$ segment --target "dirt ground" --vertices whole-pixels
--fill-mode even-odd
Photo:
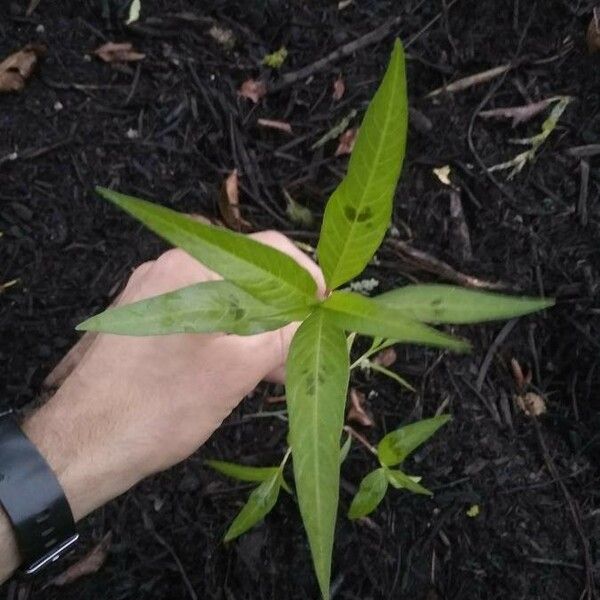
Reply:
[[[385,67],[394,35],[407,45],[411,123],[408,152],[389,239],[365,275],[378,280],[377,292],[412,281],[453,281],[453,274],[414,254],[416,249],[470,276],[504,284],[509,291],[556,296],[556,308],[518,321],[460,329],[474,344],[472,355],[460,356],[402,346],[393,368],[417,385],[416,395],[383,378],[354,373],[352,385],[366,393],[376,426],[358,429],[373,442],[400,424],[432,414],[443,402],[455,418],[409,464],[436,493],[432,500],[392,491],[369,521],[350,522],[343,516],[360,479],[374,463],[369,453],[356,444],[345,464],[333,570],[333,597],[339,600],[394,599],[592,599],[600,579],[600,200],[599,136],[600,132],[600,54],[589,55],[584,36],[595,2],[588,0],[356,0],[341,10],[335,1],[218,0],[210,2],[142,0],[142,20],[130,29],[124,25],[128,3],[123,0],[43,0],[29,18],[23,0],[0,3],[0,58],[34,40],[48,45],[47,55],[21,94],[0,95],[0,283],[19,280],[0,294],[0,397],[17,409],[37,400],[43,378],[77,337],[73,326],[110,303],[134,266],[165,248],[155,237],[92,193],[96,183],[164,203],[178,210],[218,217],[219,185],[234,167],[240,172],[242,214],[256,230],[275,227],[307,245],[315,242],[324,203],[344,172],[347,156],[335,157],[336,139],[313,151],[310,146],[355,108],[359,119]],[[180,466],[150,479],[84,520],[80,549],[65,562],[72,564],[111,530],[114,537],[106,564],[97,572],[62,588],[47,585],[50,575],[29,585],[6,584],[0,595],[10,599],[301,599],[318,597],[307,545],[293,497],[285,497],[261,525],[227,547],[220,538],[250,489],[216,475],[202,465],[209,456],[260,465],[275,464],[285,449],[285,423],[263,412],[283,409],[264,400],[281,391],[264,386],[242,405],[205,447]],[[523,105],[560,94],[574,98],[532,163],[513,179],[486,169],[524,150],[508,141],[539,133],[544,115],[512,128],[509,121],[481,118],[480,111]],[[532,388],[545,398],[548,413],[532,421],[515,405],[511,358],[532,372]],[[89,54],[108,41],[131,41],[146,59],[114,68]],[[289,75],[387,23],[374,42],[295,81]],[[511,66],[500,76],[460,92],[426,95],[444,84],[502,65]],[[288,219],[283,188],[313,213],[316,225],[307,228]],[[249,77],[269,80],[270,92],[256,105],[236,93]],[[285,45],[290,54],[279,72],[260,66],[263,56]],[[448,164],[459,192],[451,193],[431,171]],[[259,117],[290,122],[292,135],[258,126]],[[233,33],[235,45],[229,50],[209,33],[214,24]],[[332,99],[332,82],[341,74],[347,89],[340,101]],[[481,508],[478,517],[466,515],[475,503]]]

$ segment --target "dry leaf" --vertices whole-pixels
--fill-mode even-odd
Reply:
[[[145,54],[135,51],[131,43],[127,42],[120,43],[106,42],[92,53],[107,63],[132,62],[139,61],[145,58]]]
[[[539,416],[546,412],[546,407],[545,400],[539,395],[533,392],[529,392],[523,395],[518,395],[515,400],[520,409],[528,416]]]
[[[102,567],[107,557],[112,538],[112,532],[109,531],[95,547],[80,560],[76,563],[72,565],[59,575],[52,580],[51,584],[57,586],[63,586],[71,583],[83,576],[95,573]]]
[[[351,405],[346,417],[350,421],[358,423],[363,426],[368,427],[372,427],[374,423],[370,415],[366,411],[363,406],[365,399],[365,394],[351,387],[350,392],[350,399]]]
[[[275,129],[287,133],[292,134],[292,129],[290,124],[286,122],[268,119],[259,118],[257,121],[257,125],[265,127]]]
[[[532,378],[532,374],[530,370],[525,374],[522,369],[520,363],[513,357],[510,362],[511,364],[511,368],[515,382],[516,391],[520,394],[525,390],[527,386],[531,384]]]
[[[0,93],[5,92],[17,92],[23,89],[27,80],[31,76],[40,57],[44,55],[46,51],[46,47],[39,44],[27,44],[24,48],[12,54],[0,63]]]
[[[374,357],[373,362],[387,368],[394,364],[397,359],[397,355],[395,349],[392,347],[388,347],[381,351]]]
[[[265,82],[261,80],[248,79],[243,83],[238,91],[239,95],[250,100],[256,104],[267,94],[267,88]]]
[[[231,50],[235,46],[236,40],[234,34],[232,30],[221,26],[216,24],[214,24],[210,29],[208,33],[217,43],[227,50]]]
[[[559,101],[561,97],[552,97],[537,102],[515,107],[507,107],[481,111],[478,115],[484,118],[503,118],[512,119],[511,127],[515,128],[519,124],[527,122],[537,115],[545,110],[551,103]]]
[[[594,53],[600,51],[600,8],[596,7],[594,10],[593,15],[588,26],[586,36],[586,40],[589,52]]]
[[[250,223],[244,219],[241,215],[239,204],[239,178],[237,169],[234,169],[223,183],[219,198],[219,207],[223,220],[228,227],[236,231],[244,231],[251,228]]]
[[[342,98],[345,92],[345,83],[341,75],[334,80],[333,85],[333,91],[332,96],[333,100],[338,101]]]
[[[346,155],[351,154],[353,149],[358,131],[358,128],[350,128],[343,133],[340,137],[338,146],[335,152],[335,156]]]
[[[450,186],[452,185],[450,179],[451,169],[449,165],[446,165],[441,167],[432,169],[434,174],[443,184]]]

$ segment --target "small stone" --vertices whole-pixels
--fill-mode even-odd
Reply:
[[[45,28],[43,24],[38,24],[35,29],[36,33],[41,34],[45,33]]]
[[[126,132],[126,137],[129,139],[135,139],[139,138],[139,134],[138,130],[131,128]]]
[[[60,101],[56,101],[53,106],[54,110],[58,112],[62,110],[63,110],[64,106],[63,105]]]

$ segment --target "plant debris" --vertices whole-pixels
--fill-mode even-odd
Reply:
[[[545,401],[539,394],[533,392],[529,392],[523,395],[517,395],[515,399],[517,406],[528,416],[539,416],[545,413],[547,409]]]
[[[292,129],[291,125],[287,122],[268,119],[260,118],[256,121],[258,125],[264,127],[274,129],[290,134],[292,134]]]
[[[299,204],[284,187],[283,192],[287,204],[286,209],[287,215],[293,223],[306,227],[310,227],[313,225],[314,219],[312,214],[309,209]]]
[[[239,178],[237,169],[234,169],[224,181],[222,185],[219,197],[219,209],[224,222],[228,227],[236,231],[247,231],[252,228],[251,224],[241,216],[239,204]]]
[[[338,137],[343,134],[344,131],[346,131],[352,119],[357,115],[357,111],[353,108],[347,116],[342,119],[324,135],[311,146],[311,150],[314,150],[324,145],[329,141]]]
[[[234,34],[232,30],[228,28],[223,27],[217,24],[213,24],[208,32],[211,37],[221,46],[225,49],[229,50],[233,49],[236,43],[236,39]]]
[[[374,357],[373,362],[384,367],[389,367],[396,362],[397,358],[397,354],[394,348],[390,346],[390,347],[384,349],[380,352]]]
[[[555,96],[540,101],[521,106],[498,108],[479,112],[479,116],[485,118],[499,118],[512,119],[512,126],[513,128],[520,124],[528,121],[546,109],[551,104],[562,99],[559,97]]]
[[[374,423],[372,418],[363,406],[366,400],[365,394],[352,387],[349,393],[350,401],[351,405],[348,411],[347,416],[348,421],[354,422],[366,427],[372,427]]]
[[[264,65],[274,69],[279,69],[283,64],[288,56],[288,52],[286,48],[282,46],[280,49],[270,54],[268,54],[263,58],[262,63]]]
[[[332,97],[334,101],[338,101],[344,96],[345,92],[345,84],[344,80],[340,74],[333,82],[333,90]]]
[[[436,96],[445,92],[448,93],[463,91],[471,87],[485,83],[501,75],[512,68],[512,65],[509,63],[469,76],[462,78],[444,86],[438,88],[428,93],[426,97],[429,98]]]
[[[243,82],[237,94],[250,100],[256,104],[267,94],[267,87],[264,81],[260,80],[249,79]]]
[[[339,143],[337,148],[335,152],[335,156],[348,155],[352,153],[358,132],[358,128],[350,128],[341,135],[339,139]]]
[[[26,81],[30,78],[38,62],[39,58],[45,55],[47,49],[43,44],[27,44],[27,45],[20,50],[12,54],[0,63],[0,93],[7,92],[19,92],[24,89]]]
[[[600,7],[595,7],[593,13],[593,14],[588,26],[586,34],[586,41],[589,53],[592,54],[600,51]]]
[[[145,58],[145,54],[139,52],[134,49],[132,43],[128,42],[117,43],[111,42],[106,42],[92,53],[102,60],[107,63],[113,63],[134,62],[142,60]]]

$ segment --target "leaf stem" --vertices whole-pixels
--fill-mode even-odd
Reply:
[[[344,430],[372,453],[376,456],[378,455],[376,448],[370,444],[368,440],[363,436],[351,427],[352,426],[345,425]]]

